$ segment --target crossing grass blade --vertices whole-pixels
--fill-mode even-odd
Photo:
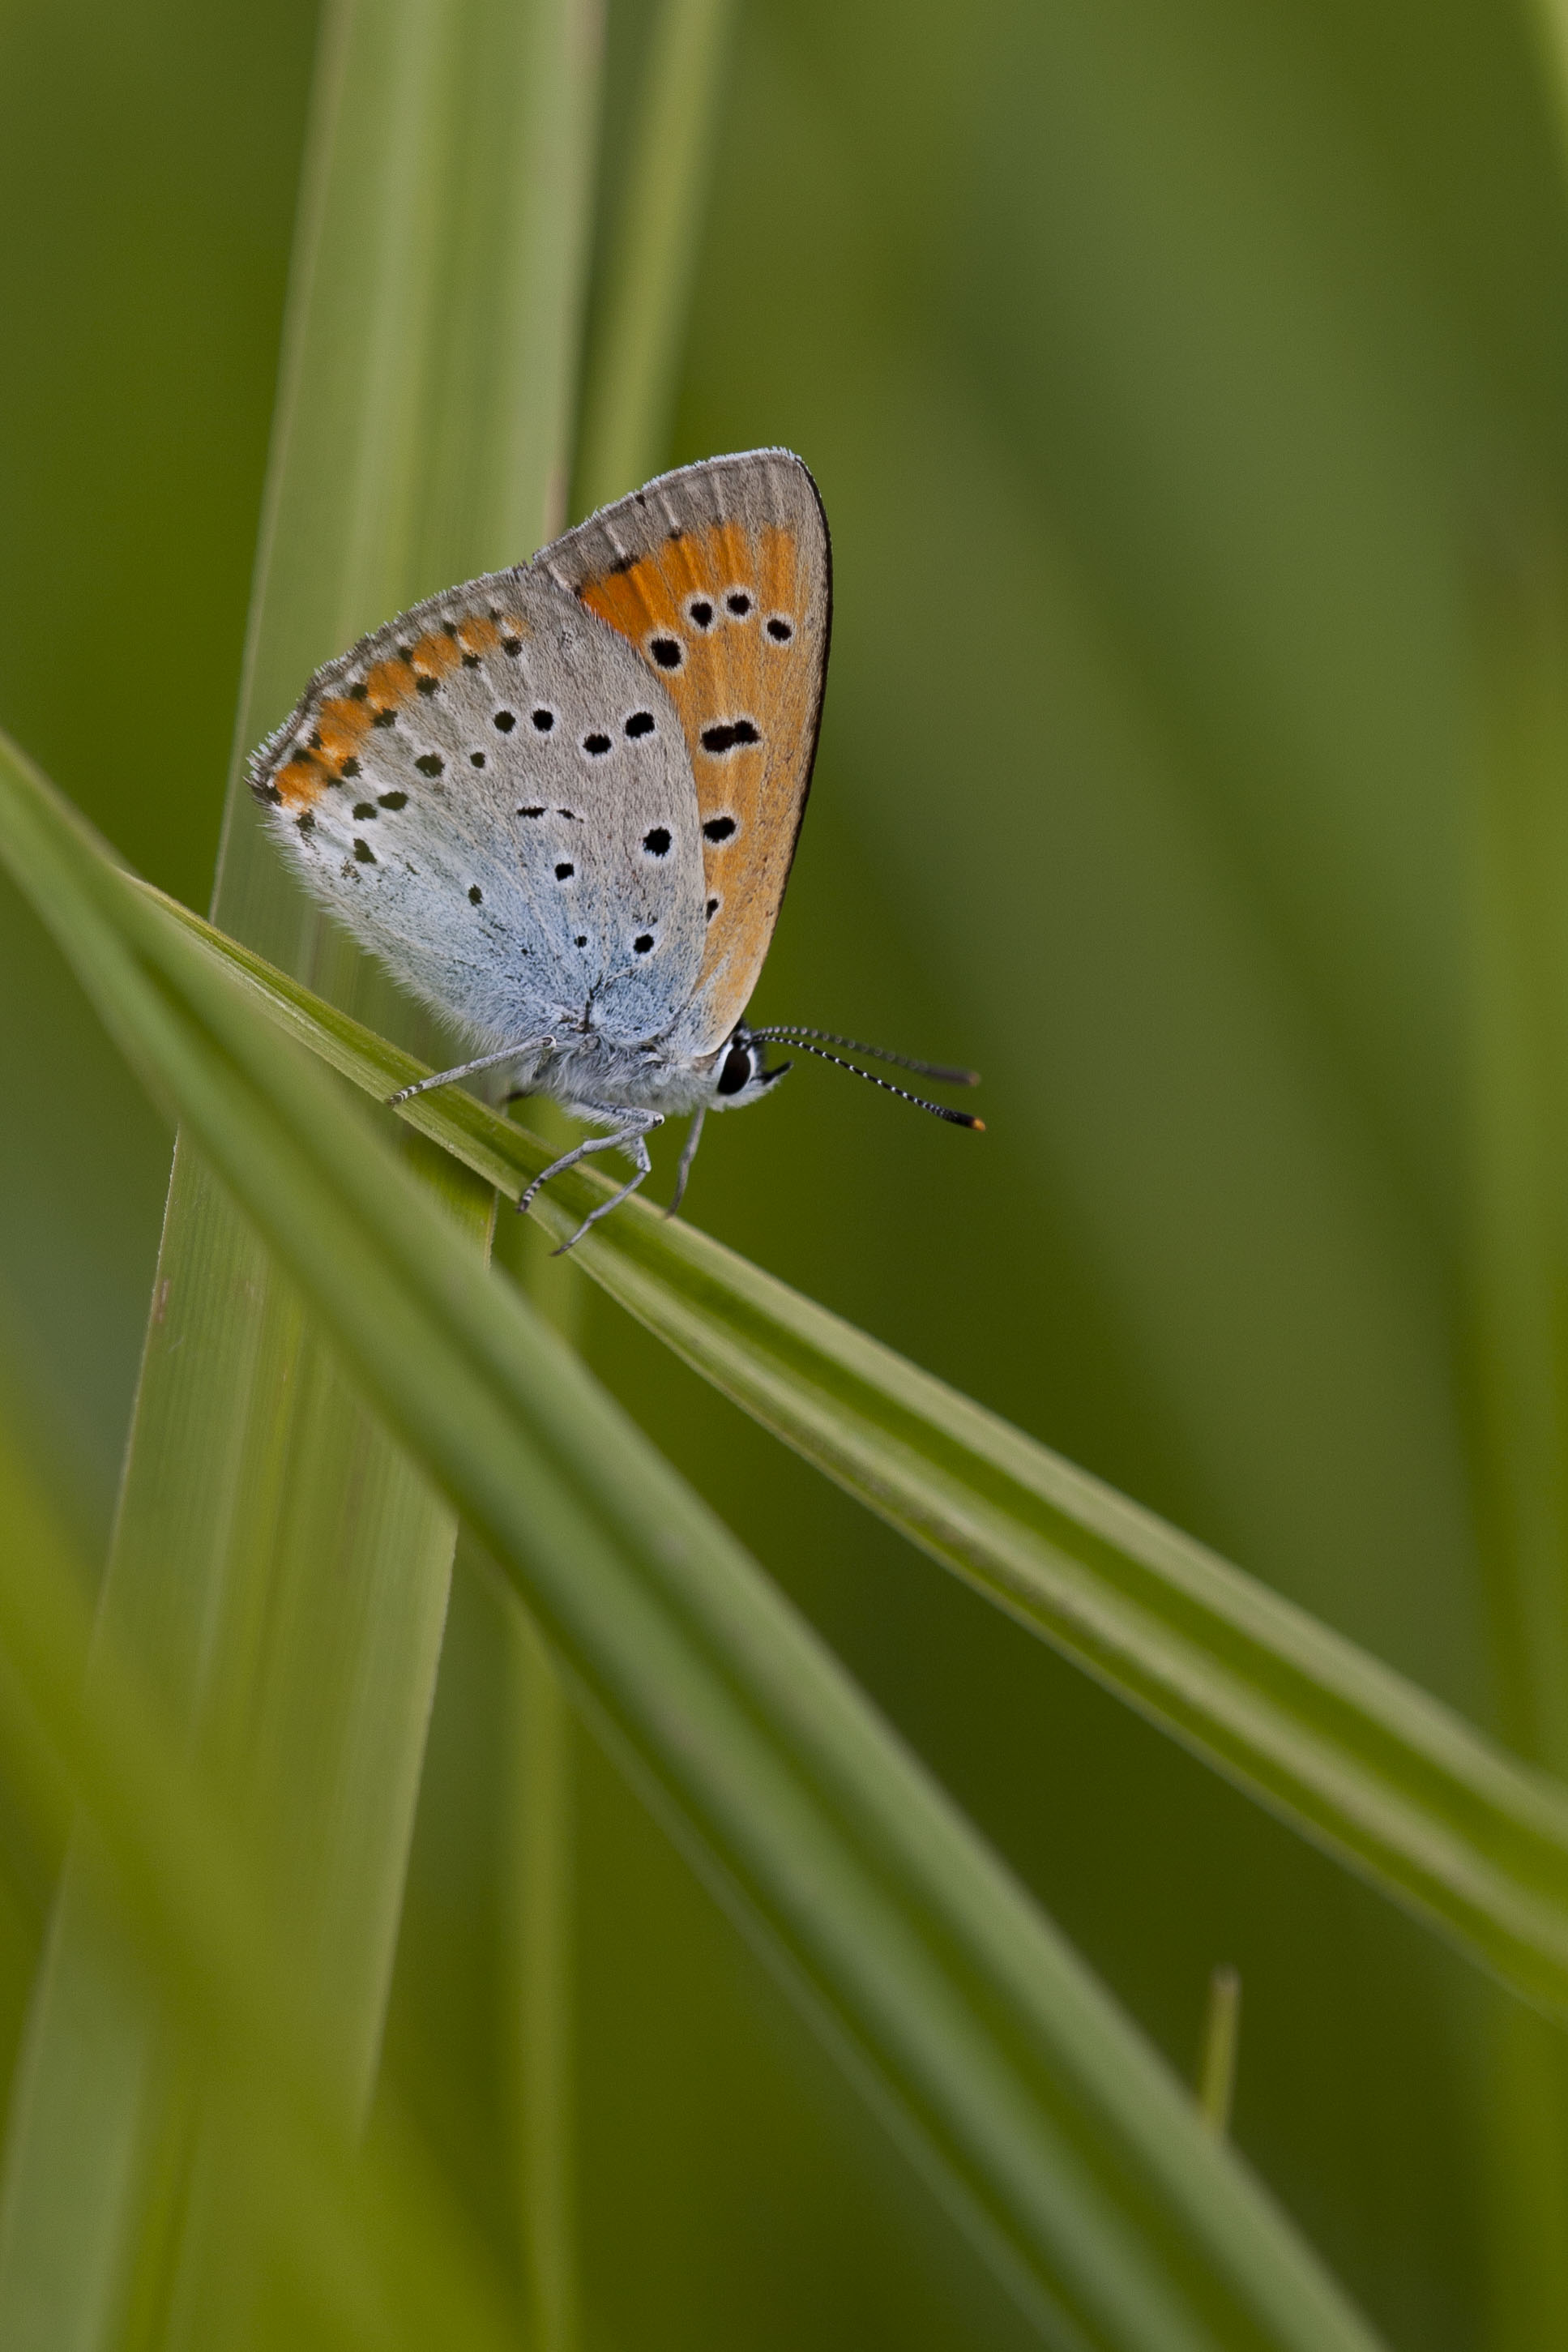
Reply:
[[[1196,2105],[747,1557],[517,1296],[480,1265],[331,1078],[280,1035],[248,986],[203,940],[106,863],[15,752],[0,762],[0,852],[65,950],[110,1031],[159,1095],[179,1110],[225,1184],[278,1255],[367,1395],[447,1493],[540,1624],[606,1739],[725,1896],[1050,2340],[1165,2352],[1175,2345],[1349,2352],[1375,2339],[1244,2168],[1207,2134]]]
[[[1520,1764],[1408,1681],[1209,1551],[706,1235],[633,1199],[578,1246],[576,1265],[741,1407],[1034,1634],[1051,1644],[1243,1789],[1542,2008],[1568,2013],[1568,1794],[1555,1779]],[[277,1023],[377,1099],[421,1075],[414,1058],[319,1001],[147,886],[131,881],[151,943],[160,929],[183,929],[246,986]],[[457,1090],[416,1097],[402,1116],[511,1197],[549,1162],[552,1149]],[[554,1183],[532,1212],[559,1241],[608,1192],[608,1181],[581,1167]]]
[[[235,1828],[193,1784],[191,1758],[170,1741],[167,1718],[101,1634],[94,1643],[82,1580],[58,1530],[27,1488],[24,1470],[5,1458],[0,1471],[7,1513],[0,1553],[0,1751],[8,1792],[42,1851],[73,1836],[111,1893],[121,1980],[156,1996],[226,2088],[246,2193],[267,2218],[269,2257],[290,2312],[291,2341],[412,2347],[434,2342],[493,2352],[512,2341],[504,2295],[440,2180],[403,2126],[388,2115],[361,2150],[346,2130],[339,2086],[342,2063],[299,1933],[303,1922],[252,1864]],[[63,2247],[79,2260],[88,2250],[70,2213],[57,2219]],[[57,2340],[29,2327],[7,2336],[16,2345]],[[36,2082],[23,2081],[21,2101],[36,2096]]]

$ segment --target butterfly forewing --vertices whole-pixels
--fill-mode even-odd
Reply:
[[[700,836],[684,732],[667,695],[622,638],[528,569],[490,575],[424,602],[319,673],[289,720],[252,760],[251,782],[310,887],[407,986],[490,1043],[526,1038],[586,1017],[607,1039],[626,1044],[660,1035],[693,994],[706,947]]]
[[[814,484],[801,461],[779,450],[708,460],[663,477],[542,550],[535,564],[636,648],[647,674],[664,686],[680,718],[695,779],[704,875],[701,913],[706,940],[690,1005],[675,1034],[685,1051],[698,1057],[722,1044],[746,1008],[772,937],[809,790],[821,714],[831,626],[831,564],[827,528]]]

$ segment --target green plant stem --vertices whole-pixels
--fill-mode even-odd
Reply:
[[[1238,2058],[1241,1997],[1240,1977],[1235,1969],[1224,1964],[1211,1971],[1197,2075],[1197,2104],[1207,2125],[1215,2138],[1224,2139],[1228,2132]]]
[[[283,714],[317,663],[431,587],[528,553],[559,505],[578,354],[599,68],[593,0],[335,0],[324,12],[246,673],[214,908],[221,921],[334,998],[424,1042],[434,1034],[286,880],[239,773],[245,749]],[[374,2080],[455,1530],[455,1515],[349,1385],[298,1294],[182,1136],[103,1612],[111,1634],[146,1666],[306,1911],[310,1963],[331,1990],[339,2096],[363,2116]],[[222,2224],[187,2227],[186,2147],[214,2181],[234,2168],[222,2116],[172,2060],[155,2020],[94,1957],[108,1930],[92,1873],[72,1857],[29,2030],[32,2139],[12,2137],[0,2231],[0,2339],[21,2299],[59,2343],[112,2326],[115,2308],[155,2308],[166,2271],[183,2265],[182,2298],[214,2329],[233,2324]],[[476,1251],[487,1245],[492,1194],[429,1155],[410,1162]],[[74,2053],[99,2011],[120,2063],[84,2074]],[[73,2212],[73,2242],[37,2293],[53,2213]]]
[[[1517,1750],[1560,1776],[1568,1775],[1568,820],[1562,786],[1568,750],[1568,583],[1560,551],[1531,528],[1500,549],[1479,583],[1484,731],[1471,871],[1477,883],[1471,935],[1472,1204],[1470,1388],[1483,1575],[1504,1732]],[[1568,2044],[1561,2024],[1511,2011],[1494,2018],[1490,2123],[1492,2137],[1494,2329],[1507,2352],[1568,2336]]]
[[[575,2126],[576,1930],[576,1731],[569,1694],[539,1631],[525,1608],[509,1615],[511,1800],[507,1885],[509,2015],[506,2042],[513,2053],[515,2168],[531,2323],[529,2338],[544,2352],[570,2352],[579,2332],[576,2235],[577,2137]],[[570,1346],[578,1344],[582,1318],[581,1276],[570,1261],[551,1256],[540,1230],[516,1217],[503,1202],[497,1223],[496,1261],[514,1274],[540,1316]],[[561,1150],[574,1138],[564,1118],[545,1104],[544,1138]]]

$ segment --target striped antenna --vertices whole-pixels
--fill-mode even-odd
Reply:
[[[863,1055],[939,1083],[975,1086],[980,1083],[979,1073],[971,1070],[937,1065],[819,1029],[801,1027],[770,1026],[747,1030],[747,1034],[758,1040],[806,1045],[812,1040]]]
[[[979,1118],[929,1101],[849,1062],[811,1039],[829,1033],[790,1031],[770,1028],[746,1032],[751,1040],[781,1043],[793,1045],[830,1063],[945,1121],[977,1131],[984,1131],[985,1122]],[[901,1066],[959,1083],[977,1084],[977,1075],[967,1072],[958,1073],[939,1069],[892,1054],[880,1056]],[[856,1049],[875,1054],[879,1049],[862,1047]],[[851,1042],[834,1039],[835,1044]]]

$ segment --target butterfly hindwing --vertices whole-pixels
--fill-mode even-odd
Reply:
[[[534,566],[634,646],[647,674],[664,688],[685,732],[702,828],[704,952],[689,1007],[675,1034],[683,1050],[698,1057],[721,1045],[745,1010],[772,937],[809,790],[821,715],[831,627],[831,558],[825,519],[811,475],[789,452],[767,450],[703,461],[663,477],[572,530],[537,555]]]
[[[706,944],[698,818],[683,729],[667,694],[625,642],[541,574],[526,568],[487,576],[423,602],[318,673],[290,719],[252,759],[250,778],[293,862],[317,893],[407,986],[490,1043],[535,1036],[591,1009],[594,1027],[613,1043],[657,1037],[693,994]]]

